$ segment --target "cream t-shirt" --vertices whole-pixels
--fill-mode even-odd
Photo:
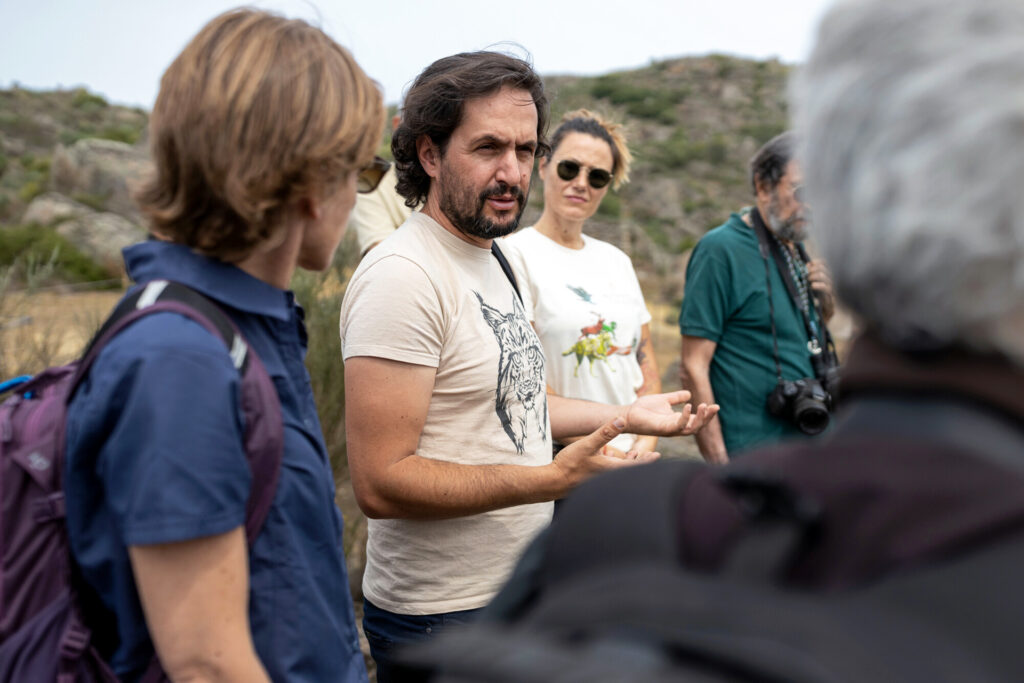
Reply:
[[[453,235],[428,216],[416,212],[387,240],[367,254],[350,280],[342,306],[340,325],[343,357],[372,356],[437,368],[429,410],[416,453],[420,456],[469,465],[502,464],[541,466],[551,462],[550,424],[547,409],[543,352],[513,289],[490,250],[478,248]],[[551,521],[552,503],[519,506],[448,520],[370,519],[363,593],[377,606],[398,614],[432,614],[478,608],[491,600],[532,538]]]
[[[583,249],[566,248],[529,226],[499,242],[517,277],[527,316],[535,326],[545,353],[547,381],[557,395],[615,405],[627,405],[636,400],[643,378],[636,356],[643,325],[651,321],[632,263],[626,254],[611,244],[583,235]],[[621,434],[609,443],[627,452],[635,440],[635,434]]]

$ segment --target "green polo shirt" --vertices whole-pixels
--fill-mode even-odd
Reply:
[[[718,344],[710,368],[710,379],[716,402],[721,406],[720,418],[726,447],[731,454],[763,443],[801,434],[790,422],[770,415],[766,408],[766,399],[777,383],[770,322],[770,312],[764,262],[760,254],[756,233],[734,212],[726,223],[708,232],[693,251],[686,273],[685,292],[679,319],[681,334],[710,339]],[[768,263],[782,375],[787,381],[813,376],[807,345],[808,337],[798,308],[789,295],[774,260],[769,256]]]

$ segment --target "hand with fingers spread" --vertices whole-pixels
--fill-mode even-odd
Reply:
[[[672,392],[642,396],[628,407],[624,415],[627,431],[635,433],[662,436],[683,436],[695,434],[717,414],[720,407],[716,404],[708,405],[702,402],[695,411],[689,401],[691,397],[690,392],[683,390]],[[672,406],[686,402],[681,412],[674,411]]]
[[[560,451],[553,461],[553,465],[559,469],[571,486],[575,486],[594,474],[613,469],[651,462],[659,458],[660,454],[653,452],[641,453],[632,449],[628,454],[607,444],[622,432],[627,423],[621,418],[615,418],[612,422],[606,423],[590,434],[572,443]]]

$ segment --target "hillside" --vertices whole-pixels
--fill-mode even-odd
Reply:
[[[591,108],[626,124],[626,134],[636,161],[630,183],[606,198],[591,232],[615,242],[632,255],[650,296],[667,301],[677,300],[681,293],[679,256],[691,248],[702,233],[724,221],[729,212],[752,201],[745,167],[759,146],[786,127],[785,87],[790,68],[776,61],[754,61],[719,55],[656,62],[639,70],[613,73],[595,78],[551,77],[546,79],[552,99],[553,127],[565,111],[581,107]]]
[[[649,298],[668,303],[678,301],[682,290],[681,257],[704,231],[722,222],[729,212],[751,200],[744,168],[757,147],[786,126],[785,85],[790,68],[776,61],[756,61],[718,55],[655,62],[641,69],[611,73],[598,77],[546,76],[552,107],[552,129],[565,111],[585,106],[623,123],[636,160],[631,181],[616,194],[609,194],[589,228],[594,235],[616,243],[632,255]],[[109,176],[120,168],[137,177],[139,158],[145,156],[146,111],[116,106],[83,89],[39,93],[18,88],[0,91],[0,223],[9,236],[16,225],[27,222],[25,212],[33,200],[49,190],[46,207],[29,214],[33,222],[54,222],[93,211],[105,217],[105,224],[94,215],[81,227],[61,230],[72,241],[100,222],[107,226],[118,217],[138,227],[140,216],[133,210],[125,187],[112,187]],[[539,213],[541,192],[534,192],[523,224],[531,224]],[[0,241],[0,266],[12,257]],[[97,167],[108,176],[106,183],[97,182]],[[84,245],[84,252],[94,255],[96,245]],[[94,138],[113,142],[97,143]]]
[[[17,88],[10,90],[0,90],[0,223],[10,223],[18,220],[29,202],[50,187],[50,166],[56,145],[69,146],[80,140],[94,138],[116,141],[134,145],[143,137],[148,121],[148,114],[140,109],[109,105],[103,98],[80,88],[66,91],[36,92]]]

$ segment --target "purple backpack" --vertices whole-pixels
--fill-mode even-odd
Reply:
[[[78,362],[47,369],[34,377],[14,379],[4,390],[15,390],[0,406],[0,681],[43,683],[114,682],[118,680],[92,644],[88,617],[79,598],[64,517],[64,431],[68,403],[98,355],[114,336],[141,317],[159,312],[175,312],[192,319],[223,340],[241,377],[241,403],[245,420],[245,446],[252,475],[252,488],[247,506],[246,533],[250,546],[258,535],[275,495],[283,449],[283,424],[277,392],[265,368],[228,316],[206,297],[178,283],[154,281],[134,291],[119,303]],[[166,679],[155,656],[143,681]]]

